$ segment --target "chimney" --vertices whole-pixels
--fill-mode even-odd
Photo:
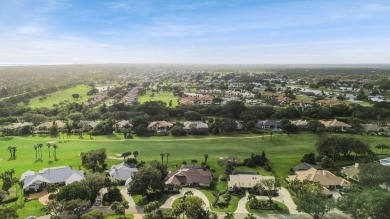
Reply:
[[[355,166],[357,169],[359,167],[359,163],[355,163],[354,167]]]

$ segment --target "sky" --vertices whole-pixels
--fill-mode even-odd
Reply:
[[[183,63],[206,64],[384,64],[390,64],[390,1],[385,0],[217,0],[49,0],[0,0],[0,65],[17,64],[66,64],[101,63]]]

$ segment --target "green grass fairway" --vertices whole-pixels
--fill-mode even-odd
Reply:
[[[242,159],[246,158],[253,153],[260,153],[264,151],[269,159],[275,175],[282,180],[286,176],[289,169],[299,163],[304,153],[315,152],[314,145],[318,137],[312,134],[301,134],[286,136],[273,136],[272,142],[269,137],[262,138],[258,135],[238,135],[233,137],[213,136],[190,136],[179,138],[175,138],[171,136],[163,137],[140,138],[136,137],[130,140],[123,140],[121,135],[115,136],[106,136],[96,137],[92,140],[85,136],[85,140],[79,140],[77,136],[71,136],[69,142],[61,143],[56,138],[33,136],[35,137],[10,137],[0,138],[0,157],[4,159],[0,161],[0,172],[13,168],[15,168],[17,178],[26,170],[31,170],[36,171],[43,168],[65,165],[69,165],[77,169],[81,166],[81,160],[79,154],[93,149],[106,148],[108,156],[114,156],[128,150],[133,151],[137,150],[139,154],[138,160],[142,160],[146,162],[153,160],[157,160],[161,161],[160,153],[170,153],[169,161],[168,165],[170,169],[174,169],[176,165],[180,166],[184,160],[188,163],[195,158],[200,164],[204,159],[203,153],[209,153],[208,163],[216,170],[216,176],[222,173],[222,169],[217,164],[218,157],[236,156]],[[55,140],[59,146],[57,153],[58,160],[49,162],[48,157],[48,148],[42,148],[43,156],[43,161],[35,163],[35,152],[33,145],[39,143],[44,143]],[[369,136],[356,136],[354,137],[368,143],[372,146],[381,143],[386,143],[389,138]],[[8,160],[9,157],[8,146],[17,146],[16,160]],[[118,164],[123,160],[107,159],[108,165]]]
[[[172,92],[162,91],[158,92],[160,93],[155,92],[155,96],[153,97],[151,97],[152,93],[149,89],[144,95],[138,97],[138,101],[141,103],[147,102],[150,101],[160,101],[165,102],[169,107],[169,101],[172,100],[172,107],[174,107],[178,106],[178,101],[179,97],[175,96],[174,97]]]
[[[87,96],[87,94],[86,94],[91,88],[86,85],[78,85],[78,86],[49,94],[47,94],[47,98],[44,100],[40,101],[39,99],[41,96],[36,97],[31,99],[29,105],[27,106],[30,106],[34,108],[47,107],[53,107],[53,104],[59,104],[62,102],[70,103],[75,102],[82,103],[88,100],[92,96]],[[79,94],[80,98],[76,100],[72,99],[72,94]]]

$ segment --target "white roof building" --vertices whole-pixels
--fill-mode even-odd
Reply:
[[[109,172],[110,178],[112,181],[116,179],[118,179],[124,181],[126,186],[131,182],[133,173],[138,171],[137,168],[130,167],[127,163],[122,162],[121,164],[117,165],[113,165],[108,172]]]
[[[23,188],[26,191],[32,189],[38,190],[43,184],[63,184],[67,185],[77,181],[80,181],[84,179],[84,172],[81,170],[74,170],[70,168],[72,167],[66,166],[62,166],[58,167],[48,168],[43,169],[38,172],[34,172],[29,170],[22,174],[21,179],[24,183]]]
[[[270,179],[275,180],[275,177],[273,176],[263,176],[255,174],[239,174],[235,175],[230,175],[229,177],[228,186],[228,190],[231,191],[233,190],[234,186],[245,189],[252,189],[255,185],[259,183],[263,180],[267,180]]]

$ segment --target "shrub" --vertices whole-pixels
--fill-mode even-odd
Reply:
[[[49,200],[53,200],[56,199],[56,194],[50,194],[48,197]]]
[[[105,195],[104,193],[103,199],[105,202],[112,203],[116,201],[122,201],[122,196],[118,187],[110,187],[109,186],[108,191]]]
[[[271,172],[272,171],[272,167],[270,166],[268,162],[267,162],[265,166],[264,165],[264,170],[268,171],[266,172]]]
[[[179,126],[176,126],[171,129],[171,134],[174,136],[183,136],[187,135],[187,133],[183,128]]]
[[[219,180],[222,181],[227,181],[228,176],[226,174],[222,174],[219,176]]]

